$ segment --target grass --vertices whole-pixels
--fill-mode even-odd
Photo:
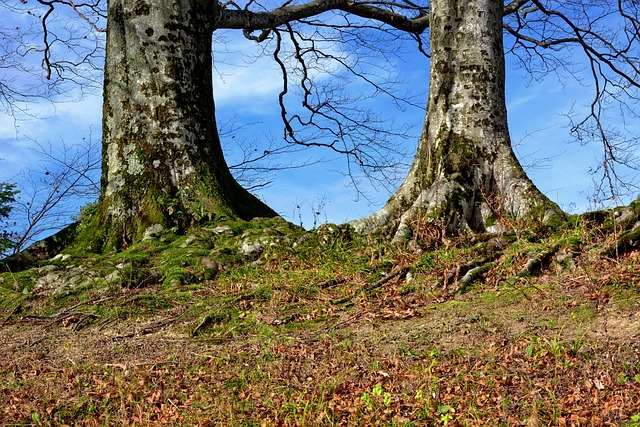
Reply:
[[[79,257],[39,270],[0,276],[0,343],[0,425],[77,426],[331,426],[640,425],[639,273],[637,251],[616,259],[600,258],[598,248],[609,237],[606,232],[592,233],[576,228],[545,236],[545,242],[516,237],[484,275],[459,295],[438,284],[441,277],[475,257],[473,243],[462,241],[447,247],[433,242],[421,252],[387,244],[383,239],[351,235],[346,229],[326,227],[309,234],[278,224],[233,224],[225,233],[194,232],[197,238],[165,236],[110,256]],[[530,254],[555,244],[572,254],[572,263],[552,261],[533,275],[517,276]],[[48,273],[82,269],[90,279],[73,286],[38,286]],[[266,246],[259,258],[238,254],[237,245],[247,239],[261,239],[260,227],[281,243]],[[220,264],[215,268],[203,267],[202,257],[214,257]],[[398,270],[412,273],[392,276]]]

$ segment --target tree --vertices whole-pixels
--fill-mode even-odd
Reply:
[[[255,30],[262,30],[261,40],[272,30],[291,22],[332,10],[339,10],[379,20],[401,29],[424,28],[426,21],[419,16],[412,20],[389,10],[343,0],[337,1],[317,0],[294,6],[282,6],[267,12],[249,2],[243,10],[231,3],[224,4],[203,0],[172,1],[168,0],[138,1],[112,0],[108,2],[105,61],[101,191],[97,211],[89,228],[95,249],[121,248],[140,238],[148,227],[157,224],[183,230],[202,222],[221,217],[248,219],[258,216],[275,216],[275,212],[239,185],[230,173],[223,156],[216,127],[212,85],[211,48],[213,31],[223,28],[243,29],[249,37]],[[51,7],[60,4],[81,7],[72,2],[39,0]],[[97,14],[103,13],[97,3],[81,5]],[[47,57],[45,68],[53,67],[54,62]]]
[[[283,45],[278,27],[285,29],[295,46],[293,56],[299,57],[316,49],[302,51],[291,23],[334,10],[384,22],[393,27],[411,31],[425,28],[426,22],[410,3],[398,7],[414,14],[416,18],[410,19],[392,10],[346,1],[317,0],[293,6],[284,5],[270,10],[250,0],[243,8],[234,3],[221,3],[202,0],[108,1],[97,0],[81,3],[65,0],[33,0],[39,9],[30,6],[28,0],[21,0],[20,5],[0,0],[0,5],[7,10],[35,18],[35,26],[17,27],[7,53],[19,56],[38,50],[46,76],[45,88],[34,92],[43,96],[58,85],[76,81],[85,69],[93,70],[102,51],[100,42],[103,20],[107,20],[104,77],[104,106],[101,191],[97,210],[87,231],[96,250],[120,249],[141,237],[146,228],[154,224],[184,230],[203,221],[221,217],[251,218],[255,216],[272,216],[276,213],[241,187],[231,175],[223,157],[216,125],[211,74],[211,55],[212,33],[221,28],[242,29],[248,38],[261,42],[269,38],[278,40],[273,55],[283,68],[282,49]],[[323,110],[335,111],[325,98],[312,105],[310,80],[306,68],[301,81],[305,91],[303,104],[312,115],[331,122],[328,128],[313,118],[303,123],[300,115],[288,117],[283,99],[288,89],[286,81],[280,100],[287,136],[294,138],[294,121],[301,125],[315,125],[319,131],[331,131],[330,126],[339,127],[332,135],[344,141],[357,123],[356,116],[350,117],[346,126]],[[82,31],[58,15],[60,8],[65,6],[89,26]],[[350,155],[365,155],[357,143],[354,149],[337,150]],[[41,43],[37,43],[33,36],[39,31],[43,34]],[[308,143],[296,136],[295,142],[303,145]],[[14,88],[3,93],[18,93]],[[82,39],[90,39],[85,46]]]
[[[596,93],[588,116],[573,128],[579,139],[597,134],[605,150],[604,167],[617,157],[601,113],[606,99],[624,96],[633,101],[637,99],[640,76],[638,65],[638,2],[605,2],[597,0],[588,2],[570,2],[514,0],[506,3],[496,0],[432,0],[430,4],[430,48],[431,58],[429,99],[424,128],[413,164],[405,181],[380,211],[353,224],[360,232],[387,226],[397,240],[410,234],[417,218],[441,218],[450,234],[502,230],[501,218],[528,220],[544,223],[563,214],[560,209],[543,195],[528,178],[513,153],[508,132],[505,98],[505,63],[504,32],[514,39],[510,50],[519,53],[524,65],[534,73],[544,69],[546,74],[568,64],[560,58],[563,50],[575,45],[585,53],[591,67]],[[615,25],[604,20],[614,15],[620,18]]]
[[[204,219],[212,220],[215,216],[237,216],[246,220],[256,216],[275,216],[273,211],[237,184],[231,175],[223,157],[215,124],[211,67],[211,48],[216,2],[188,1],[175,4],[169,1],[143,2],[109,1],[106,48],[103,136],[102,190],[99,202],[98,215],[103,242],[108,247],[120,247],[140,237],[147,227],[154,224],[185,229]]]
[[[13,207],[12,205],[15,201],[15,195],[18,193],[15,189],[15,185],[3,182],[0,182],[0,219],[7,219]],[[11,234],[8,230],[9,227],[5,224],[2,228],[2,232],[0,234],[0,255],[2,255],[13,246],[13,242],[11,238]]]

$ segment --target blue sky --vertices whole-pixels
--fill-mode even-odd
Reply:
[[[511,134],[515,149],[532,180],[543,192],[568,212],[579,212],[600,207],[588,199],[593,189],[589,168],[597,165],[601,149],[595,145],[567,144],[570,138],[564,113],[573,107],[579,110],[590,101],[591,89],[570,79],[560,82],[552,75],[541,83],[526,84],[526,75],[512,63],[507,64],[507,101]],[[272,185],[258,192],[261,198],[287,219],[311,228],[315,221],[340,223],[364,216],[381,208],[390,194],[390,190],[370,183],[362,177],[357,177],[366,198],[357,193],[345,173],[345,159],[328,151],[314,151],[295,154],[295,159],[311,157],[322,162],[300,169],[282,171],[272,174]],[[248,126],[235,135],[235,140],[265,140],[282,136],[277,97],[282,84],[277,69],[271,58],[260,58],[247,65],[247,59],[260,53],[255,44],[237,35],[228,35],[226,50],[244,53],[240,61],[218,53],[214,82],[218,123],[230,121]],[[0,160],[0,181],[16,181],[23,169],[38,167],[39,158],[33,150],[34,141],[59,147],[62,143],[73,144],[92,134],[93,139],[99,139],[102,107],[99,92],[73,102],[55,103],[34,103],[27,105],[35,117],[21,117],[17,119],[4,113],[0,114]],[[380,98],[375,105],[410,123],[416,137],[397,141],[399,145],[407,148],[407,164],[411,161],[423,123],[428,81],[428,62],[415,53],[394,64],[411,90],[420,94],[418,102],[423,108],[410,108],[403,112],[393,113],[392,104],[388,99]],[[626,203],[630,200],[621,200],[616,203]]]

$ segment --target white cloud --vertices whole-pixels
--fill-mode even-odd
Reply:
[[[76,102],[69,102],[52,105],[46,102],[30,104],[30,113],[35,117],[18,119],[6,114],[0,115],[0,167],[0,181],[9,180],[25,169],[36,167],[40,157],[34,150],[37,142],[46,146],[50,144],[53,149],[61,148],[63,143],[70,145],[81,142],[82,138],[88,138],[90,133],[93,140],[98,140],[100,136],[101,116],[101,96],[94,95],[86,97]]]
[[[220,74],[214,76],[214,96],[217,106],[225,108],[242,107],[244,111],[261,112],[264,102],[269,102],[276,109],[277,94],[282,90],[282,77],[272,64],[261,61],[247,66],[235,66],[224,64],[215,66]]]

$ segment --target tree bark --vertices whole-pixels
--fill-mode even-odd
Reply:
[[[453,235],[468,232],[502,232],[502,218],[534,220],[542,223],[563,212],[542,194],[524,173],[512,150],[508,129],[505,96],[505,67],[502,34],[503,1],[497,0],[431,0],[430,32],[431,54],[429,99],[424,128],[413,164],[406,179],[382,210],[368,217],[352,222],[353,226],[362,233],[383,227],[390,227],[397,240],[410,235],[416,218],[424,215],[427,219],[442,218],[446,221],[447,232]]]
[[[275,212],[241,187],[232,177],[224,160],[216,127],[213,96],[211,48],[217,2],[205,0],[109,0],[104,88],[103,153],[101,188],[98,210],[99,248],[104,249],[119,248],[139,238],[150,225],[158,224],[183,230],[202,221],[209,221],[221,215],[249,219],[256,216],[276,216]]]

